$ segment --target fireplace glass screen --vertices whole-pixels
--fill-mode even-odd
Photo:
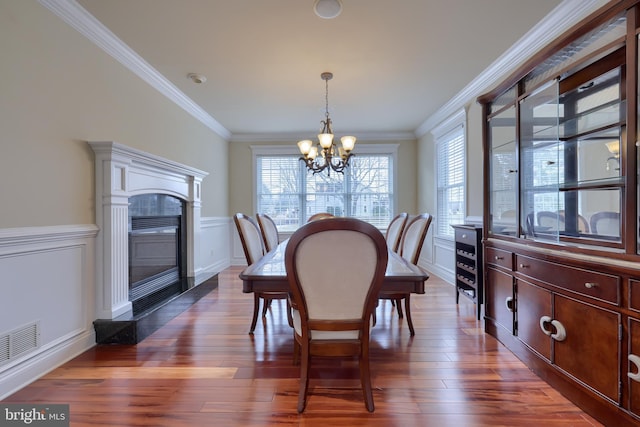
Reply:
[[[165,194],[146,194],[130,197],[129,202],[129,295],[132,302],[148,297],[159,292],[180,280],[182,262],[181,258],[182,234],[183,202],[179,199]]]

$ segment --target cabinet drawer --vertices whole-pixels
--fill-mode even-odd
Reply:
[[[495,248],[490,247],[486,249],[486,262],[492,264],[500,266],[505,268],[509,270],[513,270],[512,252],[507,251]]]
[[[520,255],[516,255],[516,263],[515,267],[517,272],[537,280],[594,298],[619,305],[620,301],[620,292],[621,282],[619,277],[580,268],[568,266]]]
[[[636,279],[629,279],[629,308],[636,311],[640,312],[640,280]]]
[[[459,243],[463,243],[472,246],[476,246],[477,242],[477,237],[475,229],[455,228],[455,241]]]

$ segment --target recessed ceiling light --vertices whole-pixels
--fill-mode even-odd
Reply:
[[[205,75],[195,73],[191,73],[186,76],[194,82],[194,83],[199,84],[206,82],[207,79]]]
[[[342,4],[340,0],[316,0],[314,6],[314,11],[316,15],[324,19],[331,19],[337,17],[341,12],[342,8]]]

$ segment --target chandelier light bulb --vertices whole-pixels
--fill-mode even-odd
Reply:
[[[302,154],[306,156],[308,155],[311,149],[313,144],[311,140],[302,140],[297,143],[297,144],[301,153]]]
[[[320,145],[325,149],[329,149],[332,145],[333,141],[333,134],[329,133],[320,133],[322,134],[318,134],[318,137]]]
[[[356,140],[356,136],[343,136],[341,139],[342,147],[346,152],[350,152],[354,148]]]

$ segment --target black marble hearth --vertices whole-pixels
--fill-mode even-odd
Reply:
[[[200,299],[218,286],[218,276],[216,275],[197,286],[190,286],[186,285],[187,289],[169,301],[136,315],[123,316],[113,319],[98,319],[93,322],[96,334],[96,343],[101,344],[137,344],[178,315],[183,312]]]

